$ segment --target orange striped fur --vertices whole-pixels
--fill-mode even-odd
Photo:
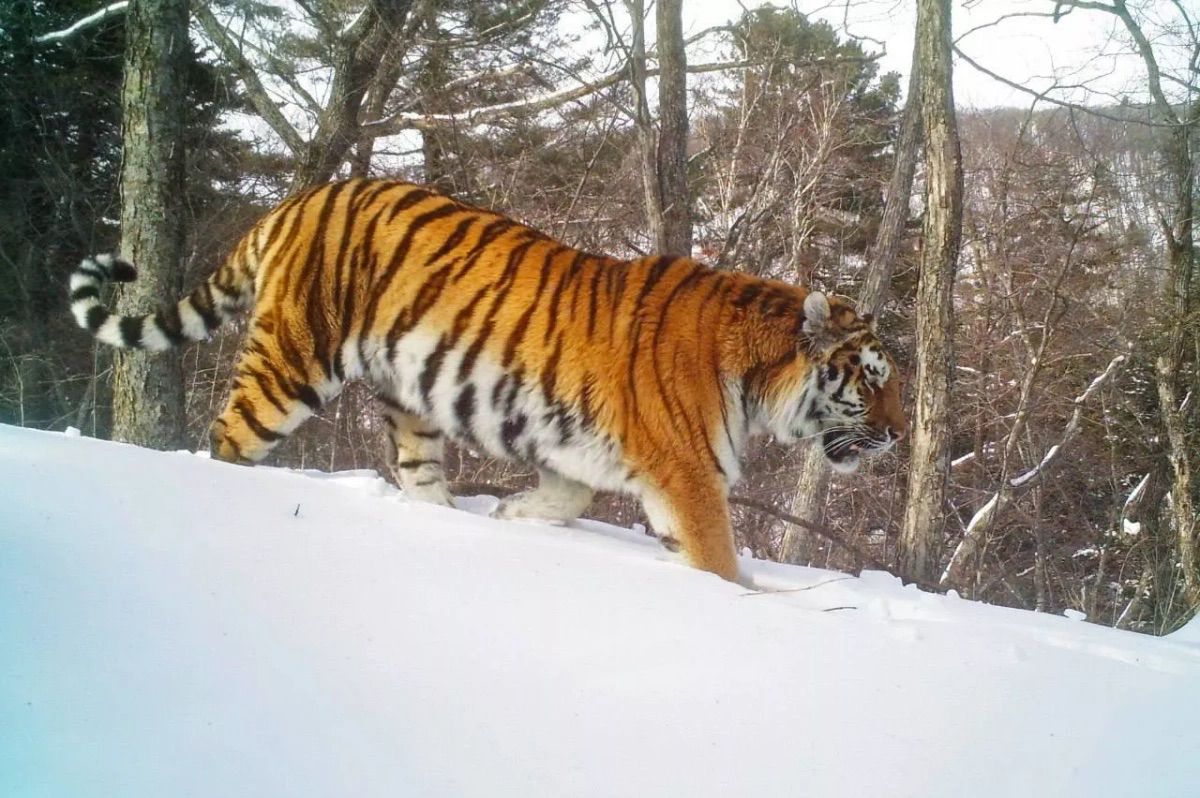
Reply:
[[[628,261],[577,251],[496,212],[475,208],[415,185],[386,181],[353,180],[321,186],[287,200],[256,224],[213,275],[181,302],[146,317],[112,316],[99,302],[101,281],[134,279],[133,266],[105,255],[85,260],[71,277],[72,309],[80,325],[113,346],[159,349],[202,338],[240,308],[252,307],[252,319],[227,406],[211,431],[212,454],[226,461],[255,462],[355,378],[371,383],[383,403],[395,471],[408,496],[449,505],[451,501],[442,470],[443,435],[495,455],[536,465],[540,487],[501,501],[497,516],[570,520],[586,509],[594,490],[622,491],[639,496],[657,533],[677,539],[692,564],[733,580],[738,574],[726,500],[747,435],[759,430],[786,440],[817,438],[834,467],[853,471],[860,455],[884,451],[906,431],[895,365],[877,340],[870,319],[861,317],[844,301],[796,286],[707,267],[688,258],[651,257]]]

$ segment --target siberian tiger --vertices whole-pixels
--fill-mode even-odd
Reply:
[[[817,438],[833,468],[852,472],[862,455],[885,451],[906,432],[896,368],[874,333],[873,322],[839,299],[781,282],[710,268],[685,257],[612,258],[575,250],[497,212],[478,209],[416,185],[382,180],[353,180],[325,185],[289,198],[257,223],[210,278],[178,303],[141,318],[112,315],[99,301],[100,283],[136,279],[134,266],[109,255],[85,259],[70,277],[72,315],[96,339],[117,347],[159,350],[203,339],[240,309],[252,308],[248,337],[236,367],[229,401],[211,431],[211,453],[220,460],[254,463],[334,397],[350,379],[366,380],[379,395],[389,433],[391,463],[407,496],[444,505],[452,503],[442,468],[444,437],[538,468],[539,487],[501,500],[494,516],[568,521],[585,510],[597,489],[637,495],[658,534],[676,539],[692,565],[735,581],[738,569],[726,497],[739,472],[739,455],[752,431],[766,432],[783,441]]]

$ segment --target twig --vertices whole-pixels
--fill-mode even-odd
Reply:
[[[812,585],[796,588],[776,589],[760,590],[750,591],[740,595],[744,596],[769,595],[789,593],[803,592],[811,590],[833,583],[847,580],[855,578],[849,575],[828,579]]]
[[[825,526],[779,510],[763,502],[737,496],[733,496],[728,499],[730,504],[741,506],[769,515],[794,525],[802,527],[829,540],[836,545],[850,553],[855,557],[859,568],[865,565],[878,570],[887,570],[887,566],[869,554],[847,541],[835,532]]]

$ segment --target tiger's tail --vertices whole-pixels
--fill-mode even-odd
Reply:
[[[191,293],[174,304],[147,315],[129,316],[112,313],[100,301],[100,287],[107,281],[130,282],[136,279],[137,271],[133,265],[110,254],[102,254],[84,258],[71,275],[69,284],[71,311],[78,325],[92,333],[99,341],[119,348],[163,351],[190,341],[202,341],[252,301],[254,294],[254,276],[246,261],[235,253]]]

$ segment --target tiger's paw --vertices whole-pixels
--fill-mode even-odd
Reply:
[[[438,480],[424,484],[414,483],[402,487],[404,496],[409,499],[426,502],[447,507],[453,507],[452,495],[449,490],[448,486],[444,480]]]
[[[544,495],[538,495],[537,489],[511,495],[502,499],[490,514],[491,518],[503,520],[522,520],[546,523],[561,526],[574,519],[575,515],[570,513],[569,509],[548,501]]]

